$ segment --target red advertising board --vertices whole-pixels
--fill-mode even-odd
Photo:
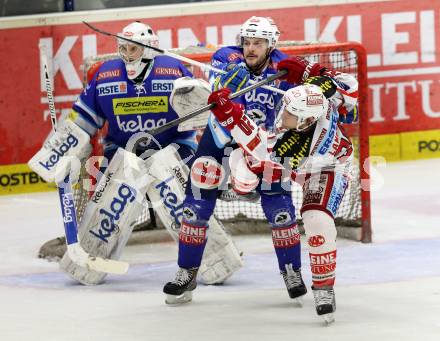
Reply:
[[[370,112],[370,133],[381,134],[440,128],[440,99],[436,94],[440,93],[439,75],[440,67],[439,43],[440,5],[439,1],[423,0],[415,1],[404,0],[371,2],[337,5],[328,5],[220,13],[186,15],[147,19],[148,12],[139,11],[139,19],[149,23],[159,34],[162,48],[181,47],[200,42],[214,44],[233,44],[240,24],[252,15],[273,17],[281,31],[281,40],[359,41],[365,45],[368,52],[368,65]],[[87,56],[115,51],[116,43],[114,39],[95,33],[81,23],[19,28],[8,28],[0,30],[1,47],[0,52],[0,99],[2,106],[0,117],[0,165],[24,163],[35,153],[50,130],[50,123],[42,80],[38,44],[44,44],[48,47],[55,77],[56,106],[59,111],[68,111],[73,101],[82,88],[82,60]],[[114,20],[95,23],[101,29],[114,32],[133,20]]]

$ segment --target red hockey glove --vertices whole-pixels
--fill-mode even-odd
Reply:
[[[227,129],[231,131],[234,127],[240,120],[243,114],[243,107],[239,104],[232,102],[229,97],[231,90],[227,88],[224,88],[217,91],[211,93],[208,99],[208,104],[216,103],[215,105],[211,110],[221,125]]]
[[[277,67],[278,71],[283,70],[287,70],[288,74],[281,79],[286,79],[288,83],[299,84],[306,80],[309,77],[314,76],[318,76],[321,74],[321,70],[324,69],[320,64],[316,63],[309,63],[306,59],[299,57],[294,56],[293,58],[285,59],[279,62]]]

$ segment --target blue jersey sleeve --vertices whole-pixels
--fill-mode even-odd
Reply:
[[[93,78],[87,85],[74,103],[71,111],[70,117],[73,121],[90,135],[93,136],[100,127],[101,129],[105,122],[104,116],[97,102],[96,96],[96,92],[97,78],[99,74],[98,70]]]

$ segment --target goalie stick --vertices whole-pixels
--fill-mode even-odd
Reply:
[[[197,61],[162,49],[145,44],[108,32],[99,29],[95,27],[89,23],[83,21],[84,24],[94,31],[99,33],[119,39],[147,48],[151,49],[161,54],[174,58],[192,65],[200,67],[203,71],[207,70],[211,70],[217,73],[223,74],[227,73],[226,71],[213,67],[210,65],[202,63]],[[278,93],[284,95],[285,91],[268,85],[263,85],[262,87],[273,92]],[[255,84],[253,80],[249,80],[249,84]]]
[[[68,174],[65,179],[57,184],[66,238],[67,251],[72,261],[81,266],[85,266],[91,270],[102,272],[120,274],[126,273],[129,267],[128,263],[124,262],[100,258],[89,255],[81,246],[78,240],[77,231],[77,226],[76,213],[70,179]],[[56,132],[57,126],[57,122],[51,80],[49,73],[46,48],[44,44],[39,45],[41,59],[44,72],[45,85],[49,107],[50,114],[53,132]]]
[[[206,111],[211,109],[216,105],[213,103],[204,106],[184,116],[180,117],[146,133],[138,134],[139,138],[134,141],[128,141],[133,147],[130,145],[128,150],[136,151],[140,143],[144,143],[148,144],[152,137],[169,129]],[[286,70],[281,70],[275,74],[268,77],[258,82],[254,83],[249,86],[238,91],[230,95],[229,98],[232,99],[236,98],[242,95],[263,85],[286,75],[289,72]]]

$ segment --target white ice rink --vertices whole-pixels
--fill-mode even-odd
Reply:
[[[278,271],[270,235],[235,238],[243,252],[246,265],[223,286],[199,286],[194,293],[194,301],[186,306],[170,307],[165,305],[162,289],[164,283],[173,278],[176,268],[176,246],[170,243],[128,247],[122,257],[133,264],[126,276],[109,276],[105,284],[93,288],[77,285],[58,270],[57,264],[35,258],[41,244],[63,233],[56,192],[0,197],[1,234],[0,241],[0,341],[87,341],[220,340],[264,340],[303,341],[314,340],[357,341],[361,340],[416,341],[440,340],[440,159],[389,164],[372,178],[378,186],[383,178],[383,185],[372,192],[373,244],[367,244],[339,239],[337,278],[335,289],[337,302],[336,323],[326,328],[315,314],[311,291],[306,295],[304,307],[298,307],[290,300]],[[303,243],[303,274],[309,287],[311,282],[305,243]]]

